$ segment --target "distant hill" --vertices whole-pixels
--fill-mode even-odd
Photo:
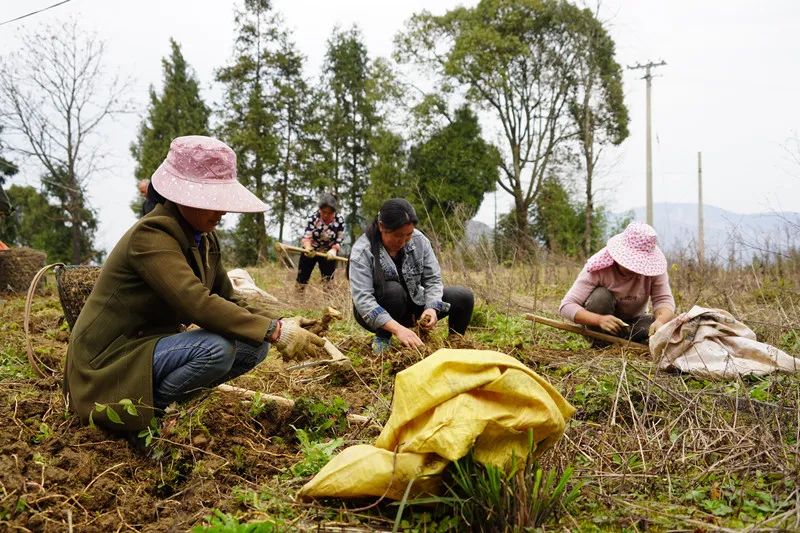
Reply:
[[[747,214],[740,214],[716,207],[707,205],[704,209],[705,258],[723,263],[732,259],[740,263],[749,261],[753,256],[800,247],[800,213],[792,212],[782,212]],[[697,204],[687,203],[655,203],[654,208],[654,226],[659,235],[659,243],[667,254],[678,254],[695,255],[698,229],[698,213]],[[645,207],[633,209],[635,220],[645,220]],[[623,219],[626,213],[617,213],[613,215],[618,220]]]
[[[707,260],[725,264],[732,260],[738,263],[748,262],[755,256],[800,248],[800,212],[772,212],[752,214],[735,213],[718,207],[707,205],[704,210],[705,255]],[[697,203],[655,203],[654,208],[654,225],[659,235],[659,244],[668,255],[677,256],[682,254],[686,257],[696,257],[698,220]],[[466,225],[466,237],[468,242],[475,242],[482,236],[492,239],[492,227],[472,219]],[[619,226],[632,212],[634,220],[645,221],[645,207],[640,207],[628,212],[610,213],[610,227]]]
[[[465,226],[465,235],[467,243],[476,243],[483,237],[489,239],[493,239],[493,228],[482,222],[475,220],[468,220]]]

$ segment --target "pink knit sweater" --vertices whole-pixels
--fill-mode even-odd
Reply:
[[[615,316],[625,319],[631,319],[646,314],[648,299],[652,301],[653,310],[666,306],[675,312],[675,303],[672,295],[667,272],[659,276],[646,276],[635,274],[626,277],[613,265],[598,271],[589,272],[584,268],[581,272],[571,288],[564,297],[560,305],[559,312],[562,316],[572,321],[578,311],[584,309],[583,305],[593,290],[599,286],[607,287],[616,299]]]

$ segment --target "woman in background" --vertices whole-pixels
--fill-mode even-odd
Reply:
[[[310,216],[302,240],[302,246],[307,252],[300,257],[296,281],[298,289],[302,292],[305,288],[316,265],[318,264],[323,282],[331,282],[336,268],[337,261],[335,259],[340,248],[344,237],[344,222],[342,216],[337,213],[338,200],[333,193],[325,193],[321,196],[318,206],[318,210]],[[320,257],[314,253],[325,253],[327,257]]]
[[[376,334],[373,344],[373,351],[379,354],[390,347],[392,334],[406,347],[419,347],[424,343],[415,332],[409,329],[418,319],[424,329],[433,329],[441,318],[448,317],[449,333],[462,336],[470,323],[475,299],[471,290],[460,286],[445,287],[442,281],[440,267],[429,240],[423,233],[415,228],[418,220],[413,206],[405,199],[395,198],[385,201],[378,214],[366,231],[354,244],[350,257],[350,285],[356,321],[363,327]]]

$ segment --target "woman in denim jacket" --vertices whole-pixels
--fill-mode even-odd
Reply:
[[[448,325],[450,334],[463,335],[471,319],[474,302],[472,290],[461,286],[444,287],[439,264],[428,238],[414,226],[419,222],[414,209],[406,199],[394,198],[383,203],[378,214],[365,233],[356,241],[351,252],[349,277],[355,317],[360,326],[376,333],[372,348],[377,354],[388,348],[393,334],[405,347],[421,347],[424,343],[411,328],[418,319],[425,329],[433,329],[440,319],[449,316]]]

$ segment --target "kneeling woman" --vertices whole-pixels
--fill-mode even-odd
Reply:
[[[236,155],[227,145],[210,137],[190,136],[173,139],[166,159],[156,171],[151,181],[159,204],[130,228],[110,253],[70,336],[63,386],[67,404],[85,423],[91,420],[110,429],[134,431],[147,427],[155,410],[185,399],[205,388],[212,387],[249,371],[264,359],[271,343],[286,356],[299,357],[324,344],[322,339],[300,327],[298,320],[276,320],[267,311],[238,301],[224,267],[215,227],[225,212],[260,212],[268,207],[236,180]],[[182,332],[187,324],[196,324],[200,329]]]
[[[406,199],[396,198],[385,201],[376,218],[353,246],[350,256],[350,285],[356,320],[363,327],[377,334],[372,345],[376,354],[388,348],[393,334],[406,347],[418,347],[424,345],[418,335],[410,329],[419,318],[426,329],[432,329],[440,319],[447,317],[450,334],[463,335],[470,322],[474,304],[473,294],[469,288],[457,286],[443,287],[439,264],[427,237],[414,227],[418,222],[415,210]]]
[[[660,327],[674,317],[675,305],[668,279],[666,258],[657,245],[657,237],[654,229],[646,223],[633,222],[623,232],[610,238],[606,246],[590,258],[569,291],[562,300],[559,311],[562,316],[579,324],[614,335],[627,338],[637,342],[645,342]],[[653,315],[645,314],[649,300],[652,304]]]

